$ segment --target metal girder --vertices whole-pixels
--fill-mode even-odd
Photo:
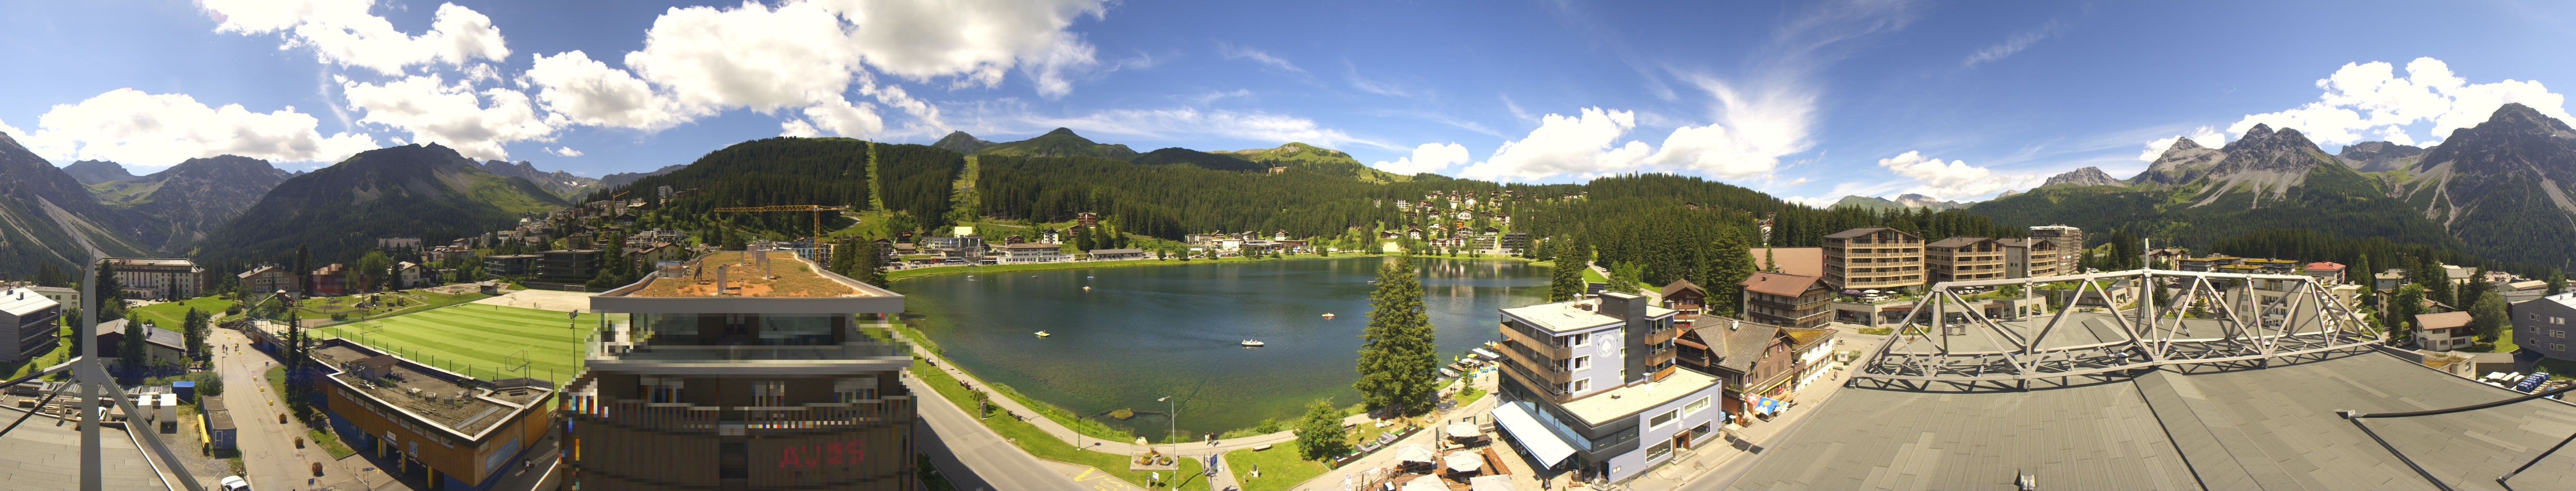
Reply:
[[[2113,375],[2131,371],[2203,364],[2265,363],[2274,358],[2292,358],[2386,342],[2385,334],[2371,328],[2309,276],[2193,272],[2143,269],[2055,277],[1953,282],[1934,285],[1894,331],[1861,363],[1853,378],[1914,382],[2008,382]],[[2066,305],[2043,321],[2027,317],[2004,322],[1989,318],[1956,290],[1965,287],[2020,285],[2030,292],[2038,283],[2078,282]],[[2116,339],[2066,346],[2047,346],[2050,340],[2063,334],[2070,321],[2110,323]],[[2102,280],[2127,280],[2136,298],[2136,308],[2124,309]],[[1978,331],[1974,338],[1988,343],[1985,348],[1960,349],[1952,344],[1952,327]],[[2171,304],[2158,306],[2151,288],[2160,288],[2162,280],[2179,282],[2182,294]],[[2082,304],[2095,298],[2110,311],[2093,312]],[[2078,321],[2069,317],[2080,312],[2100,318]],[[2189,332],[2195,326],[2217,328],[2215,333]]]

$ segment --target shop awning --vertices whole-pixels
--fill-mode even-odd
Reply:
[[[1500,427],[1544,466],[1552,467],[1563,461],[1574,453],[1574,448],[1557,434],[1543,426],[1522,404],[1514,403],[1499,404],[1492,414]]]

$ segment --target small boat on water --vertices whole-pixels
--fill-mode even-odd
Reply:
[[[1034,333],[1038,337],[1042,338],[1051,336],[1051,334],[1046,331],[1041,330]]]
[[[1087,291],[1091,290],[1093,288],[1089,286],[1084,286],[1080,289]]]
[[[1332,313],[1325,313],[1320,316],[1326,319],[1331,319],[1337,317]]]
[[[1251,340],[1247,339],[1240,342],[1241,346],[1249,348],[1256,348],[1265,346],[1267,344],[1258,340]]]

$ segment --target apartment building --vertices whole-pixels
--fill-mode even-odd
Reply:
[[[1002,257],[998,260],[1005,264],[1054,262],[1064,260],[1066,256],[1061,251],[1061,246],[1056,244],[1034,243],[1018,243],[1001,246]]]
[[[55,348],[58,339],[64,307],[52,299],[26,287],[0,291],[0,363],[20,363],[50,352]]]
[[[1925,247],[1925,259],[1933,283],[2000,279],[2005,277],[2006,267],[2001,247],[1993,240],[1985,237],[1951,237],[1929,243]]]
[[[2058,257],[2057,264],[2066,265],[2067,273],[2077,273],[2070,268],[2081,263],[2086,250],[2083,230],[2077,227],[2055,224],[2051,225],[2029,227],[2029,238],[2046,239],[2058,247]]]
[[[167,300],[194,298],[202,294],[205,270],[190,260],[178,258],[107,258],[107,262],[125,291],[118,292],[123,298]]]
[[[1739,284],[1743,290],[1742,308],[1745,318],[1770,325],[1803,328],[1818,327],[1830,321],[1832,312],[1829,307],[1834,291],[1817,277],[1761,271],[1753,274]]]
[[[2413,336],[2422,349],[2438,351],[2446,351],[2469,347],[2475,344],[2475,334],[2470,313],[2465,312],[2444,312],[2446,313],[2419,314],[2414,317]]]
[[[2569,331],[2576,329],[2570,322],[2576,322],[2576,291],[2543,297],[2539,299],[2510,304],[2508,308],[2514,329],[2513,341],[2524,349],[2538,353],[2548,358],[2563,360],[2576,360],[2576,351],[2570,351]]]
[[[237,275],[241,292],[246,295],[271,294],[282,291],[291,296],[301,294],[300,275],[286,269],[273,265],[262,265]]]
[[[579,489],[659,491],[747,489],[915,489],[915,407],[901,379],[911,361],[909,349],[866,320],[903,311],[903,296],[827,272],[819,265],[785,251],[716,252],[592,297],[592,308],[604,314],[625,313],[632,321],[604,324],[587,358],[587,372],[565,386],[563,412],[569,421],[568,481]]]
[[[1673,363],[1678,328],[1673,321],[1674,311],[1651,305],[1647,298],[1612,291],[1596,298],[1501,309],[1501,330],[1505,369],[1498,393],[1503,400],[1490,415],[1520,452],[1546,468],[1574,471],[1579,479],[1628,480],[1696,445],[1708,444],[1725,417],[1715,405],[1722,389],[1714,377],[1694,370],[1680,369]]]
[[[571,249],[540,251],[536,274],[538,278],[544,281],[568,283],[579,283],[588,281],[597,274],[601,265],[599,260],[603,251],[599,249]]]
[[[2067,273],[2063,268],[2073,266],[2059,262],[2063,256],[2059,254],[2057,244],[2051,240],[2034,238],[2009,238],[1994,240],[2002,251],[2005,263],[2005,278],[2024,278],[2054,276]]]
[[[1824,236],[1822,247],[1824,267],[1823,281],[1837,290],[1890,289],[1926,284],[1923,238],[1913,234],[1885,227],[1863,227]]]

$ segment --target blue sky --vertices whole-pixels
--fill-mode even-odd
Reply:
[[[1064,126],[1099,141],[1151,148],[1244,149],[1300,141],[1341,149],[1384,168],[1516,181],[1564,182],[1623,171],[1698,174],[1816,203],[1849,194],[1979,199],[2085,165],[2125,178],[2178,135],[2213,147],[2258,122],[2302,129],[2332,151],[2349,142],[2388,139],[2428,144],[2512,101],[2565,118],[2564,86],[2576,83],[2576,7],[2554,2],[2329,2],[1933,3],[1890,0],[1786,3],[1513,1],[1485,2],[1097,2],[1090,0],[838,0],[711,3],[280,0],[114,1],[9,3],[0,24],[0,53],[13,67],[0,76],[0,128],[59,165],[78,159],[119,160],[141,174],[193,157],[232,153],[270,159],[287,169],[315,168],[368,148],[424,141],[591,176],[684,163],[730,143],[791,133],[927,143],[954,129],[1005,142]]]

